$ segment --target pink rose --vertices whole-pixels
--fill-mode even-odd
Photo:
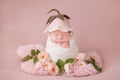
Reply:
[[[87,64],[83,61],[77,61],[74,65],[74,76],[85,76],[92,75],[97,73],[96,69],[94,68],[92,64]]]
[[[49,68],[51,63],[49,62],[42,62],[40,61],[35,64],[35,68],[38,72],[38,75],[47,75],[49,72]]]
[[[50,55],[44,51],[42,51],[38,56],[39,61],[43,62],[46,61],[50,61],[51,59]]]
[[[85,60],[86,54],[84,53],[79,53],[75,55],[75,58],[78,60]]]
[[[57,75],[59,70],[58,65],[57,67],[56,62],[55,64],[54,62],[50,64],[49,70],[49,74],[52,75]]]
[[[87,64],[83,61],[78,60],[80,61],[76,61],[75,65],[81,67],[81,66],[85,66]]]
[[[96,51],[88,51],[87,54],[87,58],[89,59],[91,57],[95,59],[96,63],[97,66],[102,67],[103,66],[102,61],[100,57]]]
[[[70,63],[66,63],[68,64],[65,64],[64,68],[66,73],[70,73],[73,72],[73,65]]]
[[[89,74],[85,71],[84,70],[85,66],[74,65],[74,76],[85,76]]]
[[[92,64],[88,64],[86,65],[81,67],[77,67],[77,69],[75,65],[74,70],[74,75],[77,76],[86,76],[96,74],[97,72],[93,66]]]

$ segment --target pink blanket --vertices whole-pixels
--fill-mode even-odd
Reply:
[[[49,54],[45,51],[44,52],[44,48],[41,45],[37,44],[31,44],[27,45],[19,46],[17,50],[17,53],[21,59],[25,59],[26,60],[21,63],[21,69],[26,72],[31,74],[38,75],[55,75],[72,76],[86,76],[96,74],[99,72],[101,72],[102,68],[102,62],[100,58],[96,52],[94,51],[90,51],[86,53],[79,53],[74,56],[74,58],[70,58],[65,62],[61,60],[57,60],[59,61],[57,62],[52,61],[52,60]],[[40,51],[39,54],[35,55],[35,54],[33,51],[39,50]],[[92,61],[91,63],[91,59],[92,57]],[[30,57],[31,56],[33,57]]]

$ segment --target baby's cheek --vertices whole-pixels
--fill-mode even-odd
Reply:
[[[57,40],[55,36],[51,35],[50,34],[50,39],[55,42]]]
[[[70,35],[66,35],[64,36],[63,37],[64,42],[65,41],[69,41],[70,37]]]
[[[63,41],[69,41],[69,37],[65,37],[64,36]]]

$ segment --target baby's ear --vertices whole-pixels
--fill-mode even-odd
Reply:
[[[70,33],[71,36],[73,33],[73,31],[68,31],[68,33]]]

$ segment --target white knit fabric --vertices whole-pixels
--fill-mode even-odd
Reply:
[[[67,58],[74,57],[75,54],[79,52],[79,48],[75,41],[74,37],[72,36],[70,40],[70,48],[65,48],[61,47],[55,43],[51,41],[50,37],[48,36],[47,42],[46,45],[46,50],[50,55],[51,56],[53,61],[58,61],[56,60],[61,59],[65,61]]]
[[[64,21],[58,18],[55,19],[55,21],[54,19],[52,23],[48,25],[48,28],[44,31],[47,32],[51,32],[56,30],[60,30],[65,32],[72,31],[73,31],[72,27],[70,27],[70,25],[69,20],[65,18]]]

